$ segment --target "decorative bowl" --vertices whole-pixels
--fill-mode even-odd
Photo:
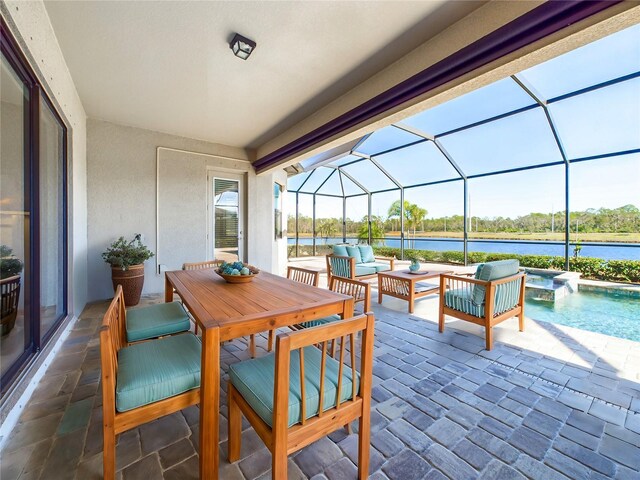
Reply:
[[[234,284],[251,282],[257,274],[241,275],[229,275],[221,273],[216,270],[217,274],[226,280],[226,282]]]
[[[255,276],[259,273],[259,269],[253,266],[248,264],[242,263],[242,266],[247,268],[251,273],[244,275],[235,275],[226,273],[222,273],[225,266],[230,268],[232,264],[223,263],[220,267],[214,270],[218,275],[225,279],[226,282],[235,284],[240,283],[247,283],[252,281]],[[236,262],[238,266],[238,270],[240,262]]]

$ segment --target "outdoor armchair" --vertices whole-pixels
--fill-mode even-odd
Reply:
[[[517,260],[503,260],[479,265],[474,278],[462,275],[454,275],[444,274],[440,275],[440,296],[439,331],[443,333],[445,315],[447,315],[485,327],[486,349],[491,351],[493,344],[492,327],[514,316],[519,316],[519,330],[524,332],[524,299],[526,274],[519,271],[519,264]]]

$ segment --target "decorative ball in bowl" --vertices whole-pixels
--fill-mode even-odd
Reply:
[[[259,269],[251,265],[237,261],[230,263],[224,262],[214,271],[229,283],[244,283],[251,282],[255,276],[259,273]]]

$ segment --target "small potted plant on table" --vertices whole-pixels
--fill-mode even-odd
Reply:
[[[6,245],[0,245],[0,281],[1,303],[1,335],[5,337],[14,327],[17,316],[20,291],[20,283],[21,279],[20,274],[23,268],[23,262],[14,256],[11,248]]]
[[[138,304],[139,302],[144,282],[144,262],[155,255],[141,242],[141,234],[136,234],[132,240],[128,241],[122,236],[112,243],[102,255],[105,262],[111,265],[112,273],[112,282],[115,291],[118,284],[122,285],[124,296],[126,306],[133,306]]]
[[[416,273],[420,270],[421,266],[419,262],[420,258],[418,255],[414,254],[407,254],[407,259],[411,261],[411,263],[409,267],[409,271],[412,273]]]

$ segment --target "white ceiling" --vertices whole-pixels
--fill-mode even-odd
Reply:
[[[235,146],[254,148],[269,140],[376,73],[481,5],[479,1],[417,1],[245,1],[125,1],[47,1],[46,6],[59,42],[84,106],[89,117]],[[247,62],[234,57],[227,43],[236,31],[259,44]]]

